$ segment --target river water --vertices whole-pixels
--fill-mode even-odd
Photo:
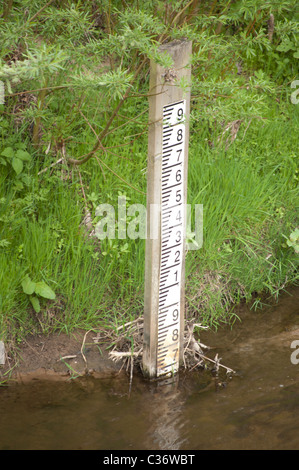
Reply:
[[[213,348],[206,354],[213,359],[217,352],[223,364],[234,369],[236,373],[230,380],[223,371],[217,379],[208,371],[181,372],[174,382],[149,383],[135,374],[130,391],[128,377],[122,376],[100,379],[89,377],[60,382],[34,380],[27,383],[0,388],[0,449],[51,449],[140,450],[276,449],[299,449],[299,362],[299,289],[295,288],[283,295],[277,304],[255,312],[245,308],[240,315],[242,322],[236,322],[233,328],[221,327],[217,333],[203,332],[199,340]]]

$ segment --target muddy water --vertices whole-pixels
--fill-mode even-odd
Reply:
[[[299,449],[299,364],[292,364],[291,353],[297,360],[296,350],[291,348],[292,341],[299,340],[299,291],[297,287],[282,297],[279,303],[262,311],[248,311],[242,313],[242,322],[235,324],[233,329],[223,328],[216,333],[203,333],[200,341],[213,347],[207,354],[212,358],[218,353],[224,364],[235,369],[236,375],[229,381],[223,373],[217,379],[207,372],[181,373],[178,381],[171,383],[152,384],[135,375],[130,395],[127,377],[96,379],[87,377],[66,382],[45,382],[37,380],[21,385],[0,388],[0,449],[63,449],[148,450],[255,449]]]

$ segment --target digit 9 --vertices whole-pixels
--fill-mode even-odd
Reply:
[[[178,120],[178,121],[182,120],[184,113],[182,108],[179,108],[177,112]]]
[[[174,322],[178,320],[179,316],[179,312],[178,309],[174,309],[172,313],[173,320]]]

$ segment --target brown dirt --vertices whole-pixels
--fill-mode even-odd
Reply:
[[[122,367],[122,361],[115,363],[108,357],[109,336],[103,335],[100,343],[94,342],[98,335],[93,331],[87,332],[83,330],[78,330],[70,335],[64,334],[52,334],[48,336],[41,334],[27,337],[19,347],[12,357],[7,356],[5,365],[0,365],[0,384],[7,380],[15,382],[37,379],[66,380],[80,376],[89,375],[100,378],[119,374],[120,370],[125,371],[126,367]],[[298,314],[298,287],[290,288],[286,293],[282,294],[279,302],[264,309],[265,315],[269,309],[267,320],[261,331],[262,338],[251,337],[250,322],[257,322],[259,316],[258,312],[253,312],[247,305],[240,305],[236,312],[242,320],[238,328],[234,326],[233,330],[237,336],[243,331],[244,338],[241,347],[257,347],[260,343],[262,347],[266,336],[268,341],[278,344],[287,341],[288,348],[292,339],[298,338],[299,331]],[[202,342],[217,350],[222,343],[221,328],[216,332],[202,332],[200,338]],[[118,350],[122,350],[123,337],[120,332],[117,344]],[[138,330],[137,320],[130,326]],[[227,330],[223,327],[223,335],[227,337]],[[249,337],[246,341],[247,329],[249,328]],[[277,316],[281,319],[276,326]],[[289,322],[291,326],[284,327]],[[227,347],[223,349],[231,349]]]
[[[37,335],[28,337],[20,346],[14,358],[7,356],[5,365],[0,367],[0,382],[5,380],[22,381],[37,379],[64,380],[88,374],[98,377],[102,377],[110,375],[118,374],[121,368],[121,363],[115,364],[108,356],[107,344],[96,344],[93,340],[96,334],[92,331],[88,333],[80,330],[69,336],[65,334]]]

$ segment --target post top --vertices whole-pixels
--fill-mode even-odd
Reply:
[[[159,46],[159,49],[165,50],[173,48],[177,46],[180,46],[184,44],[184,43],[187,44],[191,43],[193,41],[191,41],[186,38],[181,38],[183,39],[175,39],[172,41],[164,43],[163,44]]]

